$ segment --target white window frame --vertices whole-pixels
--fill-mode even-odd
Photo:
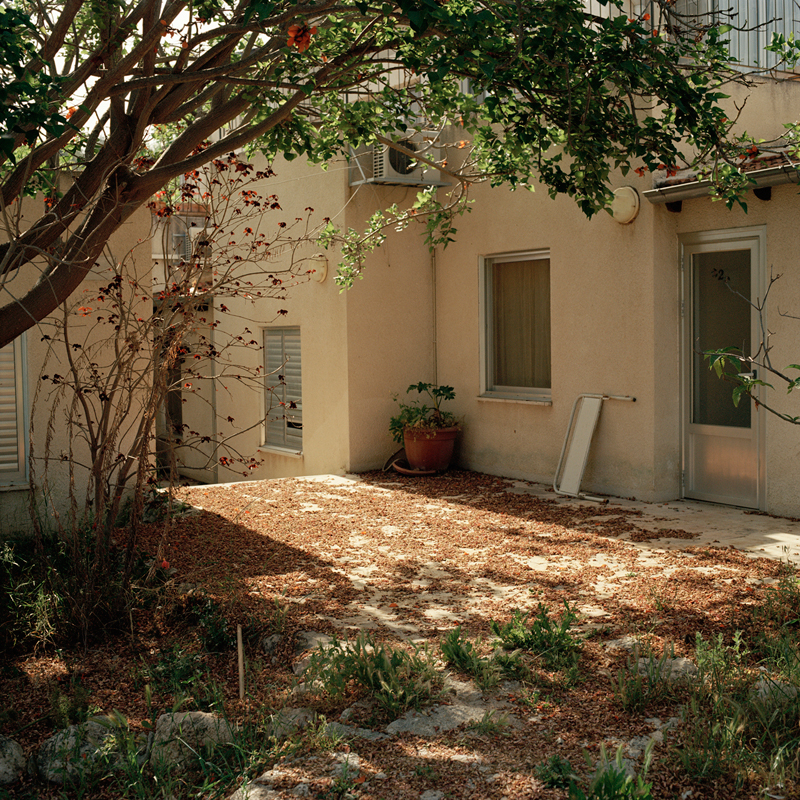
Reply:
[[[302,345],[301,330],[299,326],[263,327],[265,381],[264,402],[264,412],[263,449],[293,455],[301,455],[303,450],[302,407]],[[269,363],[269,346],[268,337],[280,335],[284,354],[286,354],[286,334],[297,337],[297,347],[300,351],[299,361],[300,367],[300,377],[293,380],[284,372],[276,373]],[[276,416],[282,407],[277,404],[287,402],[288,397],[293,394],[301,399],[296,403],[301,426],[297,433],[289,434],[290,422],[285,415],[280,415],[281,422]],[[278,374],[283,374],[285,378],[285,385],[279,385]],[[282,430],[279,436],[274,435],[275,426]],[[273,425],[273,435],[269,432]]]
[[[492,287],[492,271],[495,264],[524,261],[551,260],[550,249],[535,250],[487,255],[480,258],[480,317],[481,321],[480,360],[481,369],[480,394],[481,398],[550,405],[552,401],[552,387],[527,387],[494,385],[492,377],[494,375],[492,310],[493,306]],[[552,332],[552,313],[549,325]],[[552,359],[551,361],[551,385],[552,383]]]
[[[28,478],[28,440],[26,434],[28,429],[27,396],[27,388],[26,338],[24,334],[1,350],[6,354],[10,351],[13,355],[12,369],[14,378],[12,387],[5,383],[0,386],[0,406],[5,405],[6,412],[10,406],[14,406],[16,431],[16,469],[13,464],[0,465],[0,488],[12,488],[27,484]],[[10,397],[14,397],[9,404]]]

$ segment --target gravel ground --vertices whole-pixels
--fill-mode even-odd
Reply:
[[[272,659],[251,654],[250,702],[238,703],[234,653],[212,658],[212,673],[226,684],[231,714],[247,715],[258,702],[274,710],[286,705],[309,705],[291,694],[296,637],[304,630],[351,637],[363,630],[396,647],[427,641],[434,649],[443,634],[459,624],[468,635],[490,637],[490,620],[506,621],[514,608],[534,612],[540,602],[557,614],[565,601],[579,610],[578,632],[585,636],[577,681],[568,686],[562,675],[540,673],[537,687],[505,686],[501,698],[508,703],[508,725],[480,730],[463,726],[430,739],[406,734],[379,742],[356,741],[349,746],[359,757],[359,777],[350,790],[365,800],[457,798],[567,798],[566,790],[547,788],[535,775],[535,766],[557,752],[586,774],[585,753],[597,760],[601,748],[652,735],[665,720],[680,715],[677,699],[634,716],[619,709],[610,681],[630,656],[617,640],[633,636],[656,650],[674,646],[676,656],[691,656],[696,634],[731,636],[759,599],[762,584],[774,582],[781,566],[777,561],[745,554],[724,544],[695,546],[696,534],[672,528],[655,532],[636,509],[614,504],[572,503],[545,493],[520,491],[521,482],[456,470],[433,478],[409,478],[389,473],[366,473],[356,479],[289,479],[181,489],[179,498],[200,510],[175,522],[166,534],[155,525],[142,538],[150,553],[169,562],[173,596],[199,586],[220,603],[230,621],[269,620],[283,638]],[[31,718],[52,682],[79,671],[98,708],[123,710],[134,727],[147,717],[134,663],[151,660],[188,633],[175,611],[179,602],[157,614],[142,612],[131,621],[135,637],[68,660],[44,654],[14,661],[31,690],[18,704],[20,719]],[[273,797],[334,796],[333,754],[308,753],[280,763],[269,785]],[[763,798],[758,782],[739,790],[723,784],[692,784],[659,745],[650,775],[656,798]],[[31,749],[47,730],[43,724],[29,726],[21,737]],[[344,708],[320,700],[314,708],[334,720]],[[19,685],[7,679],[0,690],[19,692]]]

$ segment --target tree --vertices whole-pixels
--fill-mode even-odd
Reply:
[[[198,223],[188,252],[163,260],[164,277],[154,291],[150,259],[122,253],[89,283],[44,322],[46,353],[33,400],[31,438],[29,497],[38,552],[55,594],[65,600],[58,614],[61,633],[77,631],[85,642],[109,623],[128,618],[129,590],[139,554],[137,536],[143,523],[163,522],[162,539],[151,570],[162,564],[164,543],[170,532],[173,498],[182,458],[191,453],[196,468],[205,469],[219,464],[246,477],[261,463],[237,447],[244,429],[239,420],[217,413],[211,384],[222,390],[232,383],[255,386],[265,392],[266,411],[293,413],[279,398],[283,367],[270,373],[259,354],[263,341],[257,330],[264,316],[251,319],[227,308],[232,299],[284,301],[288,290],[311,276],[315,262],[307,256],[309,218],[286,224],[274,219],[282,211],[277,196],[261,193],[270,174],[231,154],[196,171],[192,184],[172,193],[163,192],[149,204],[158,221],[153,234],[164,238],[160,250],[169,254],[177,220],[189,212]],[[195,431],[184,423],[181,404],[190,395],[197,406],[205,405],[207,426]],[[62,569],[50,560],[45,543],[54,533]],[[279,266],[271,256],[278,251],[287,255]]]
[[[775,282],[782,278],[781,274],[771,274],[764,296],[754,301],[732,287],[730,276],[720,269],[714,273],[714,277],[726,284],[729,289],[756,312],[758,335],[757,346],[747,353],[740,345],[702,352],[710,369],[714,370],[718,378],[733,384],[732,401],[737,408],[744,398],[749,398],[757,408],[762,407],[780,420],[800,426],[800,415],[793,415],[778,408],[769,398],[765,399],[767,389],[775,389],[774,384],[768,381],[777,381],[785,385],[788,395],[800,386],[800,364],[792,363],[780,369],[773,365],[771,353],[773,348],[772,333],[766,323],[766,313],[770,292]],[[795,320],[800,318],[794,315],[778,310],[778,316]]]
[[[728,60],[717,28],[677,16],[666,0],[657,21],[648,14],[633,20],[621,12],[621,0],[600,0],[602,16],[588,14],[581,0],[542,0],[533,4],[506,0],[308,0],[112,0],[39,0],[0,11],[3,134],[0,138],[0,203],[8,241],[0,246],[0,283],[6,293],[0,312],[0,347],[53,312],[79,286],[111,235],[158,190],[212,160],[249,145],[290,158],[301,154],[321,162],[360,144],[382,142],[418,159],[400,141],[407,130],[461,126],[465,137],[441,166],[455,183],[456,194],[445,204],[429,198],[423,211],[445,232],[433,241],[447,240],[452,211],[463,207],[469,183],[481,180],[526,187],[536,178],[553,192],[571,195],[587,215],[608,203],[607,179],[612,169],[675,169],[681,160],[680,143],[688,143],[695,155],[719,157],[731,123],[720,106],[719,79]],[[21,197],[39,193],[46,205],[38,220],[20,223]]]

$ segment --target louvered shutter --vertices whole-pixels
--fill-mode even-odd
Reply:
[[[688,16],[694,24],[730,24],[735,27],[721,36],[729,42],[728,48],[736,63],[747,67],[770,68],[777,66],[779,57],[765,49],[772,40],[773,33],[783,34],[787,38],[800,34],[800,14],[794,0],[740,0],[735,4],[721,3],[717,0],[676,0],[674,7],[677,13]]]
[[[301,355],[300,328],[270,328],[265,330],[265,360],[267,386],[273,389],[266,393],[267,410],[266,425],[266,445],[288,449],[298,452],[302,451],[302,425]]]
[[[20,339],[0,349],[0,485],[21,482],[25,480],[25,452],[23,398],[23,343]]]
[[[176,260],[187,261],[191,258],[191,242],[188,232],[172,233],[172,255]]]

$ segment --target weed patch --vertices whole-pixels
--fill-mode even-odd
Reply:
[[[184,651],[179,645],[162,652],[155,664],[142,666],[136,675],[138,683],[150,686],[163,698],[171,698],[175,702],[189,708],[195,708],[199,710],[212,710],[222,707],[222,692],[212,679],[209,668],[205,663],[202,655]]]
[[[686,773],[697,781],[710,782],[727,775],[738,787],[743,787],[755,775],[760,775],[762,784],[775,785],[797,780],[800,713],[800,698],[797,686],[769,677],[778,674],[785,660],[768,658],[755,661],[741,631],[737,631],[728,645],[721,634],[706,641],[699,633],[696,642],[696,656],[700,677],[684,710],[680,744],[673,753]],[[779,631],[761,631],[758,636],[760,652],[785,653],[785,644],[776,644],[783,634]],[[770,605],[775,599],[768,596],[766,614],[773,615]]]
[[[570,782],[569,795],[570,800],[653,800],[651,784],[644,780],[652,759],[652,741],[646,750],[642,769],[636,777],[629,775],[625,768],[622,755],[622,746],[617,750],[614,761],[610,761],[602,744],[600,760],[594,776],[589,785],[586,794],[574,780]],[[587,764],[591,767],[591,759],[586,755]]]
[[[31,645],[53,642],[57,635],[57,621],[64,612],[65,598],[48,588],[48,569],[36,558],[34,542],[20,539],[12,541],[0,541],[0,648],[7,652]],[[54,549],[53,556],[64,556],[56,542],[48,542]]]
[[[411,652],[401,649],[394,649],[376,641],[368,634],[361,634],[352,641],[334,639],[333,643],[314,652],[304,675],[306,685],[316,691],[336,699],[344,698],[350,690],[362,691],[374,698],[385,715],[394,719],[410,708],[418,708],[435,700],[439,695],[443,682],[441,675],[436,671],[432,655],[428,649],[417,647]]]
[[[481,719],[469,723],[468,728],[473,731],[481,735],[488,735],[493,736],[502,735],[506,735],[509,724],[509,716],[505,713],[498,713],[494,710],[487,710]]]
[[[570,784],[576,778],[573,767],[569,761],[558,754],[553,754],[544,761],[536,765],[533,770],[536,777],[549,788],[568,788]]]
[[[581,648],[580,643],[570,634],[570,628],[579,619],[575,610],[564,600],[564,608],[559,618],[552,618],[546,605],[542,603],[538,604],[536,615],[529,624],[529,613],[515,609],[509,621],[501,625],[493,619],[490,624],[491,630],[498,638],[503,648],[510,651],[521,650],[533,653],[541,658],[545,667],[552,670],[558,670],[570,667],[578,660]]]
[[[621,707],[628,712],[640,712],[649,706],[660,702],[676,694],[675,689],[670,679],[671,667],[670,662],[674,655],[674,649],[665,649],[660,657],[655,655],[648,646],[641,651],[637,645],[629,656],[625,666],[618,671],[616,676],[611,678],[614,697]]]

